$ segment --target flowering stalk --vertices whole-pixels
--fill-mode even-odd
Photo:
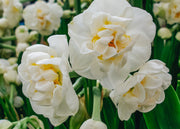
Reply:
[[[13,106],[13,100],[14,94],[15,86],[12,82],[10,85],[11,88],[9,101]]]
[[[15,51],[16,51],[16,47],[11,45],[5,44],[0,43],[0,48],[4,48],[9,49]]]
[[[81,76],[80,79],[79,77],[73,85],[74,89],[76,91],[77,95],[82,86],[82,84],[84,80],[83,76],[82,78]]]
[[[100,105],[101,97],[101,93],[99,88],[95,87],[93,89],[94,97],[93,110],[92,119],[97,121],[101,121],[100,114],[100,107],[101,103]]]
[[[9,41],[16,40],[16,36],[14,35],[12,36],[1,37],[0,40],[2,42]]]

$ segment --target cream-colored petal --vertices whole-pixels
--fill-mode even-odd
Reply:
[[[131,116],[131,114],[135,112],[138,108],[138,106],[137,105],[129,104],[123,101],[123,99],[121,99],[119,100],[118,109],[118,115],[121,121],[126,120],[128,120]]]
[[[68,46],[67,37],[64,35],[52,35],[54,36],[50,36],[48,39],[48,42],[51,48],[55,49],[59,57],[65,56],[67,59],[69,54]]]

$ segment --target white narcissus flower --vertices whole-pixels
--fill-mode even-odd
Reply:
[[[29,34],[28,29],[26,26],[22,25],[21,25],[17,27],[15,31],[15,35],[17,39],[18,43],[21,42],[27,42],[28,38],[29,38]]]
[[[54,30],[58,30],[58,29],[60,26],[60,18],[63,14],[63,10],[62,9],[58,4],[54,3],[47,3],[43,1],[37,1],[36,3],[29,5],[24,9],[23,16],[25,21],[25,25],[30,29],[35,30],[42,34],[43,35],[47,35],[51,34]]]
[[[144,65],[140,68],[139,72],[135,73],[134,75],[129,77],[124,83],[117,85],[115,90],[113,90],[110,94],[110,96],[116,107],[117,105],[119,118],[122,120],[127,120],[130,118],[131,114],[135,112],[137,110],[141,112],[148,112],[152,110],[156,105],[162,103],[165,97],[164,90],[168,88],[171,82],[172,77],[171,76],[168,72],[169,71],[167,67],[166,67],[164,63],[158,60],[153,60],[149,61]]]
[[[151,43],[154,38],[155,34],[155,25],[152,20],[152,17],[145,11],[139,8],[131,7],[129,3],[125,0],[94,0],[88,9],[81,14],[74,17],[73,21],[69,24],[70,46],[70,60],[73,68],[77,73],[90,79],[106,80],[110,79],[106,77],[106,73],[112,71],[113,76],[117,76],[116,73],[121,73],[125,79],[130,71],[134,71],[138,69],[142,63],[146,62],[149,58],[151,53]],[[112,89],[111,85],[103,85],[104,87]],[[117,67],[120,71],[116,72]],[[112,83],[115,80],[111,80]],[[122,67],[124,69],[121,71]]]
[[[86,120],[81,126],[80,129],[107,129],[107,127],[104,123],[100,121],[96,121],[92,119],[90,119]]]
[[[21,3],[20,4],[19,0],[2,0],[3,2],[3,17],[7,19],[8,23],[8,28],[13,28],[18,24],[22,17],[22,13],[23,7]]]
[[[70,67],[68,63],[68,45],[67,40],[65,36],[56,35],[48,38],[48,40],[50,47],[43,45],[34,45],[27,48],[23,54],[21,63],[18,68],[19,75],[21,80],[23,84],[23,92],[25,96],[29,98],[33,109],[37,114],[42,114],[50,119],[51,123],[55,126],[59,125],[65,121],[70,115],[74,115],[78,110],[79,105],[78,98],[74,90],[71,82],[69,76]]]
[[[18,76],[17,71],[15,70],[7,70],[9,71],[5,72],[3,76],[6,82],[11,83],[16,83]]]
[[[4,74],[7,70],[7,69],[10,65],[11,64],[7,61],[9,60],[1,59],[0,60],[0,74]]]
[[[180,1],[178,0],[173,0],[170,2],[169,3],[168,9],[166,9],[166,19],[168,23],[169,24],[180,23]]]

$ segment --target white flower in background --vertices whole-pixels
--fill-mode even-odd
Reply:
[[[7,69],[10,65],[11,64],[7,61],[9,60],[1,59],[0,60],[0,74],[4,74],[7,70]]]
[[[51,123],[55,126],[59,125],[65,121],[70,115],[74,115],[78,110],[79,105],[77,96],[73,88],[70,80],[69,75],[70,68],[68,62],[68,45],[67,40],[65,36],[56,35],[48,38],[48,40],[50,47],[43,45],[34,45],[27,48],[23,54],[21,63],[18,68],[19,75],[21,80],[23,84],[23,92],[25,96],[29,98],[33,109],[37,114],[42,114],[50,119]]]
[[[12,69],[9,69],[8,71],[3,74],[3,76],[6,82],[11,83],[13,83],[20,84],[20,83],[17,71]]]
[[[16,57],[11,57],[7,59],[9,60],[7,61],[11,64],[9,65],[13,65],[17,63],[18,58]]]
[[[151,52],[151,43],[155,35],[155,26],[152,21],[152,17],[144,10],[133,7],[125,0],[94,0],[88,9],[81,14],[74,17],[73,21],[69,24],[70,46],[70,60],[73,68],[77,73],[90,79],[91,79],[108,80],[106,77],[106,73],[112,70],[113,76],[117,76],[116,73],[121,73],[126,78],[129,72],[130,71],[134,71],[138,69],[140,65],[149,59]],[[111,85],[102,85],[105,87],[112,89]],[[119,71],[117,72],[114,67],[117,66]],[[121,70],[123,67],[123,73]],[[110,68],[111,64],[113,66]],[[115,80],[110,80],[113,82]]]
[[[28,46],[29,48],[29,44],[27,43],[18,43],[16,47],[16,56],[18,57],[20,53],[20,52],[24,52],[25,51]]]
[[[168,9],[169,3],[159,2],[161,3],[157,3],[153,4],[153,11],[154,15],[160,17],[160,18],[164,18],[164,20],[166,16],[166,12]]]
[[[11,65],[8,60],[2,59],[0,59],[0,74],[3,74],[3,76],[6,82],[9,83],[16,83],[18,85],[21,83],[18,76],[16,69],[17,67],[17,63]]]
[[[156,104],[158,104],[162,103],[165,97],[164,90],[168,88],[171,82],[172,77],[171,76],[168,72],[169,71],[167,67],[166,67],[164,63],[158,60],[150,60],[140,68],[139,72],[135,73],[134,75],[129,77],[124,83],[117,85],[115,90],[113,90],[110,94],[110,96],[116,107],[117,105],[119,118],[122,120],[127,120],[130,118],[131,114],[135,112],[137,110],[141,112],[148,112],[155,108]]]
[[[18,24],[22,17],[22,12],[23,8],[21,2],[20,4],[19,0],[2,0],[3,2],[3,17],[7,19],[8,23],[8,27],[11,28],[13,28]]]
[[[29,34],[28,29],[26,26],[22,25],[20,26],[18,26],[15,31],[15,35],[17,39],[17,42],[27,42],[28,38],[29,38]]]
[[[100,121],[96,121],[92,119],[90,119],[86,120],[81,126],[80,129],[107,129],[107,127],[104,123]]]
[[[166,9],[166,19],[168,23],[169,24],[180,23],[180,1],[178,0],[173,0],[170,2],[169,3],[168,9]]]
[[[0,129],[7,129],[13,124],[9,121],[4,119],[2,120],[0,120]]]
[[[62,9],[58,4],[54,3],[47,3],[43,1],[38,1],[34,4],[29,5],[24,9],[23,16],[25,21],[25,25],[30,29],[35,30],[42,34],[43,35],[47,35],[51,34],[55,29],[56,32],[60,26],[60,18],[63,14],[63,10]]]

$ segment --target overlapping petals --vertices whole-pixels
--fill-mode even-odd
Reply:
[[[62,8],[56,3],[47,3],[43,1],[37,1],[36,3],[28,6],[24,9],[23,15],[25,22],[25,24],[29,29],[36,30],[43,35],[47,35],[51,34],[54,30],[58,30],[58,29],[60,26],[60,17],[62,16],[63,12]]]
[[[108,77],[107,78],[107,73],[112,71],[113,74],[120,73],[120,72],[115,70],[117,66],[119,70],[123,69],[124,74],[122,80],[126,78],[129,72],[133,71],[138,69],[142,63],[146,62],[149,58],[151,53],[151,43],[154,37],[155,33],[155,26],[152,21],[152,17],[146,12],[140,9],[131,6],[127,1],[123,0],[95,0],[88,9],[78,16],[74,17],[73,21],[69,24],[70,46],[70,60],[73,68],[77,73],[90,79],[110,80],[107,82],[115,82]],[[107,85],[104,83],[104,87],[112,89],[111,85]],[[121,76],[120,74],[116,76]]]
[[[78,110],[79,105],[77,96],[72,86],[69,76],[70,67],[68,61],[68,47],[67,40],[65,36],[55,35],[56,36],[51,36],[48,40],[50,47],[43,45],[34,45],[27,48],[23,55],[21,64],[18,68],[19,75],[23,84],[23,92],[30,100],[32,107],[37,114],[42,114],[50,119],[51,123],[56,126],[64,122],[70,115],[74,115]]]
[[[3,4],[3,17],[7,20],[8,24],[9,29],[10,28],[13,28],[18,25],[18,24],[22,17],[23,6],[22,5],[19,1],[20,0],[2,0]]]
[[[120,119],[123,120],[127,120],[130,118],[131,114],[135,112],[137,110],[141,112],[148,112],[152,110],[156,105],[162,103],[165,97],[164,90],[167,89],[171,82],[172,77],[169,73],[168,75],[169,70],[168,69],[163,62],[162,62],[158,60],[151,60],[141,67],[139,71],[132,76],[131,76],[123,83],[118,85],[115,90],[112,91],[110,95],[111,98],[118,109],[118,114]]]

